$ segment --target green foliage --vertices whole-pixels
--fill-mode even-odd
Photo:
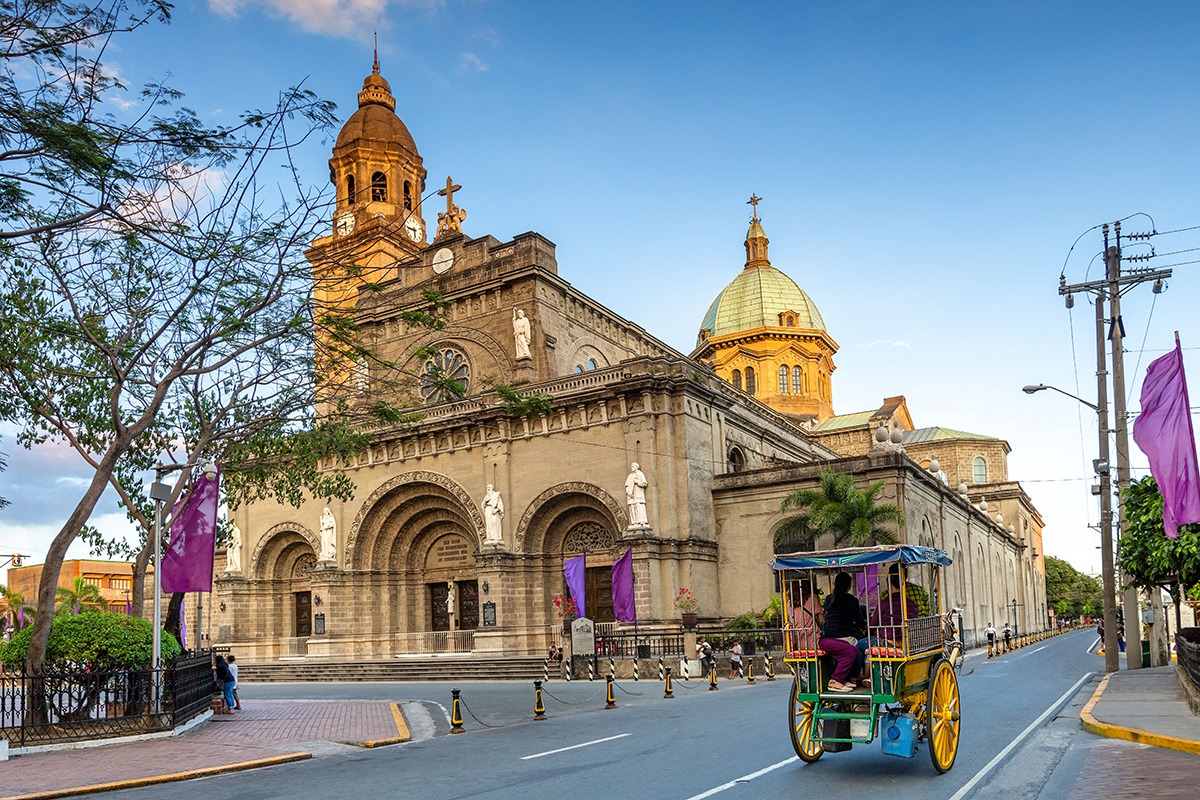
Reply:
[[[1177,601],[1200,583],[1200,524],[1180,526],[1178,537],[1172,540],[1166,536],[1163,521],[1163,500],[1154,477],[1148,476],[1127,487],[1122,494],[1122,505],[1127,522],[1127,529],[1119,540],[1117,561],[1125,578],[1133,585],[1147,590],[1157,587],[1168,588]]]
[[[1102,587],[1097,580],[1078,571],[1066,561],[1047,555],[1045,559],[1047,603],[1063,616],[1072,617],[1090,615],[1093,608],[1102,608]]]
[[[538,392],[523,393],[506,384],[499,384],[491,387],[503,401],[506,412],[510,417],[519,418],[532,418],[547,415],[552,411],[554,396]]]
[[[773,594],[767,604],[758,614],[759,619],[764,626],[773,627],[781,627],[785,618],[783,610],[782,597],[778,594]]]
[[[775,534],[773,545],[776,552],[784,552],[801,543],[813,546],[822,535],[833,534],[833,547],[858,547],[873,544],[895,544],[899,539],[886,525],[904,526],[903,512],[894,504],[879,503],[877,499],[884,482],[874,483],[865,490],[857,489],[852,476],[825,470],[820,477],[820,489],[796,489],[785,497],[781,506],[783,513],[796,508],[800,512],[785,519]]]
[[[123,615],[103,612],[91,611],[75,615],[57,615],[53,618],[46,653],[47,663],[83,663],[119,667],[138,667],[149,666],[152,655],[152,628],[148,621]],[[0,663],[9,668],[18,667],[24,662],[33,628],[27,628],[16,634],[0,652]],[[171,661],[182,652],[179,643],[171,636],[163,635],[161,645],[163,661]]]
[[[55,614],[77,614],[90,610],[107,610],[108,605],[102,596],[98,587],[94,585],[86,583],[82,576],[76,576],[73,580],[70,588],[58,587],[56,597]]]

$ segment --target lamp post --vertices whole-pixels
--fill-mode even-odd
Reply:
[[[1098,402],[1094,404],[1065,391],[1044,384],[1028,385],[1022,388],[1025,393],[1032,394],[1047,389],[1051,389],[1074,399],[1097,412],[1099,423],[1099,457],[1092,462],[1100,481],[1100,522],[1102,561],[1102,582],[1104,633],[1105,667],[1107,672],[1119,671],[1119,649],[1117,639],[1117,612],[1115,598],[1115,580],[1113,548],[1111,477],[1109,467],[1109,446],[1107,408],[1106,354],[1103,344],[1105,333],[1104,329],[1103,302],[1097,300],[1096,305],[1098,348]]]
[[[154,672],[153,695],[153,703],[155,714],[161,713],[161,673],[160,669],[161,653],[162,597],[161,577],[162,573],[161,548],[163,513],[163,504],[171,499],[172,488],[161,480],[169,472],[195,468],[198,464],[160,464],[155,467],[155,481],[150,488],[149,495],[155,503],[154,546],[153,618],[152,631],[152,668]],[[210,479],[216,475],[216,464],[208,460],[203,466],[205,474]]]

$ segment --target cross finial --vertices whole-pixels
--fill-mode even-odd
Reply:
[[[751,198],[746,202],[753,206],[752,217],[752,222],[756,222],[760,220],[757,216],[757,205],[763,198],[759,197],[755,194],[752,193]]]
[[[379,72],[378,49],[378,40],[377,31],[374,34],[374,53],[373,72],[378,75]]]
[[[466,216],[466,212],[453,203],[453,193],[463,187],[454,183],[448,175],[445,188],[438,191],[438,195],[446,197],[446,211],[438,213],[438,237],[452,233],[462,233],[461,224]]]
[[[462,189],[461,185],[454,184],[449,176],[446,178],[446,184],[445,188],[438,191],[439,195],[446,197],[447,208],[446,214],[450,214],[454,208],[453,201],[453,193]]]

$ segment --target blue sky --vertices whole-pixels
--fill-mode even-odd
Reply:
[[[833,383],[835,411],[845,413],[877,407],[886,395],[905,394],[917,426],[938,425],[999,436],[1011,443],[1010,476],[1021,480],[1046,518],[1046,550],[1089,572],[1099,571],[1095,502],[1087,490],[1097,428],[1093,413],[1059,394],[1023,395],[1021,385],[1043,382],[1095,399],[1093,310],[1082,297],[1070,313],[1056,292],[1060,271],[1073,283],[1098,276],[1099,231],[1075,239],[1098,224],[1145,212],[1159,232],[1198,226],[1200,11],[1192,4],[1046,3],[581,3],[214,0],[181,4],[172,25],[120,39],[107,59],[131,86],[166,76],[203,118],[229,121],[243,108],[270,106],[278,89],[302,82],[348,115],[371,64],[372,34],[378,30],[381,67],[424,159],[431,188],[453,175],[468,235],[507,238],[534,229],[556,242],[561,276],[666,342],[689,353],[707,305],[741,268],[750,192],[757,192],[773,261],[813,297],[840,348]],[[0,514],[0,553],[17,547],[40,561],[67,505],[77,501],[81,471],[69,453],[21,451],[5,436],[11,467],[0,478],[0,494],[16,502]],[[1182,335],[1194,399],[1200,395],[1200,328],[1195,313],[1200,264],[1181,264],[1162,296],[1142,285],[1123,299],[1131,411],[1136,409],[1144,367]],[[324,186],[331,139],[306,143],[298,157],[308,180]],[[1158,254],[1200,247],[1199,229],[1153,239]],[[1196,260],[1200,252],[1155,258],[1156,267]],[[122,517],[109,506],[100,522],[115,529]],[[1127,220],[1128,232],[1151,228],[1148,217]]]

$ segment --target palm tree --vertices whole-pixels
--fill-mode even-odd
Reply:
[[[800,489],[790,492],[782,501],[781,512],[796,509],[800,512],[786,518],[775,534],[773,544],[776,552],[782,552],[801,544],[813,545],[820,536],[829,533],[834,536],[834,547],[859,547],[871,544],[894,544],[898,542],[897,534],[884,525],[895,524],[898,528],[904,524],[903,512],[894,504],[878,503],[877,498],[884,485],[882,481],[870,485],[865,491],[857,489],[852,476],[827,470],[820,475],[820,489]]]
[[[27,622],[31,621],[34,614],[34,609],[25,604],[22,594],[0,583],[0,604],[4,607],[0,611],[0,620],[4,620],[6,624],[0,628],[7,627],[14,629],[22,628]]]
[[[98,587],[87,583],[82,576],[76,576],[73,580],[71,588],[65,588],[59,587],[56,592],[57,599],[55,613],[77,614],[81,611],[90,608],[98,610],[106,610],[108,605],[102,596]]]

